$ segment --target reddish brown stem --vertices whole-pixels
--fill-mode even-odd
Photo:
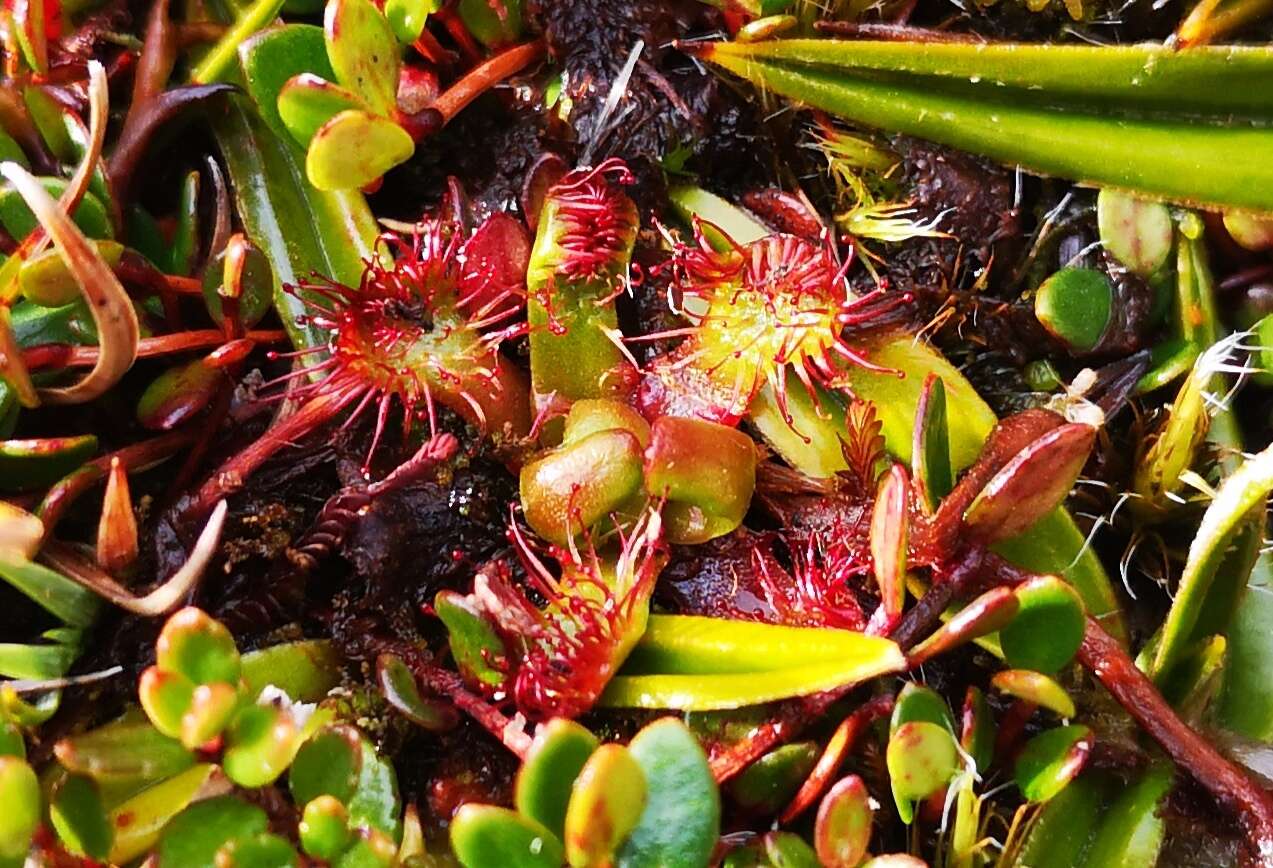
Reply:
[[[539,41],[512,47],[488,59],[472,69],[439,96],[432,106],[448,122],[472,101],[495,85],[524,68],[543,55],[544,47]]]
[[[845,718],[832,735],[809,776],[778,819],[783,826],[789,824],[817,801],[829,786],[849,753],[866,727],[877,719],[892,714],[895,698],[892,694],[873,698]]]
[[[1093,619],[1089,617],[1078,657],[1146,732],[1152,736],[1176,763],[1185,769],[1220,802],[1236,812],[1249,840],[1252,851],[1251,865],[1273,865],[1273,798],[1178,717],[1153,684],[1136,666],[1124,648]]]
[[[137,356],[143,358],[215,347],[225,343],[227,339],[223,331],[214,329],[181,332],[139,340]],[[62,344],[48,344],[28,348],[23,353],[23,359],[29,370],[39,370],[54,367],[91,367],[96,364],[98,347],[72,347]],[[258,344],[271,344],[285,341],[287,336],[284,330],[256,330],[247,332],[245,337]]]
[[[304,403],[296,413],[275,424],[260,437],[224,464],[206,481],[193,500],[183,511],[182,519],[191,522],[203,521],[216,502],[241,489],[248,477],[280,449],[307,435],[331,420],[341,411],[365,393],[365,388],[354,384],[322,393]]]
[[[46,535],[51,534],[68,508],[83,494],[104,479],[113,459],[118,459],[125,470],[130,472],[145,469],[169,458],[178,450],[193,441],[196,435],[192,430],[186,429],[167,433],[143,442],[131,445],[93,460],[65,477],[50,488],[37,509],[37,513],[43,521]]]
[[[433,665],[412,661],[413,673],[433,692],[448,697],[455,706],[473,719],[519,758],[524,760],[531,746],[531,738],[510,718],[505,715],[484,699],[468,690],[456,673]]]

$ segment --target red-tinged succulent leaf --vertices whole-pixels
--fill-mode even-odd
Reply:
[[[954,471],[951,460],[949,431],[947,421],[945,382],[934,371],[926,377],[916,410],[911,459],[912,472],[926,512],[933,513],[941,501],[954,488]]]
[[[340,801],[329,795],[322,795],[308,802],[304,807],[298,829],[298,838],[306,854],[319,859],[333,861],[349,846],[351,839],[348,811]]]
[[[1058,671],[1073,658],[1083,639],[1085,628],[1085,615],[1082,603],[1076,591],[1061,579],[1051,576],[1033,578],[1014,589],[1019,605],[1017,615],[1000,632],[1000,643],[1007,661],[1012,667],[1050,673]]]
[[[916,719],[903,724],[892,733],[887,747],[886,758],[894,799],[901,819],[908,824],[914,819],[914,803],[924,799],[945,787],[962,768],[957,745],[951,731],[937,724]]]
[[[975,760],[978,773],[984,775],[992,762],[996,736],[995,723],[992,711],[982,690],[971,685],[967,690],[961,716],[960,729],[960,744],[963,751]]]
[[[572,785],[593,753],[600,747],[599,739],[583,726],[564,718],[554,718],[539,728],[518,772],[515,784],[514,804],[521,814],[542,824],[556,835],[563,835]]]
[[[526,521],[537,533],[550,541],[565,546],[574,537],[587,531],[628,504],[640,490],[642,482],[642,450],[637,438],[627,431],[612,429],[591,434],[576,442],[568,443],[524,465],[520,474],[520,495]]]
[[[1169,208],[1161,202],[1136,198],[1116,190],[1102,189],[1097,196],[1097,219],[1102,246],[1122,264],[1142,277],[1149,278],[1166,264],[1174,243],[1175,229]]]
[[[222,760],[223,769],[231,780],[243,787],[262,787],[274,781],[291,763],[300,745],[301,733],[289,712],[271,706],[249,705],[240,711],[226,735],[227,747]]]
[[[783,824],[789,824],[817,801],[839,770],[844,760],[863,731],[878,718],[891,714],[894,702],[893,696],[885,695],[872,699],[844,719],[833,733],[809,776],[778,819]]]
[[[1017,758],[1014,771],[1015,779],[1025,798],[1032,802],[1045,802],[1057,795],[1081,771],[1090,753],[1094,740],[1091,730],[1081,725],[1070,725],[1045,731],[1028,741]]]
[[[51,485],[75,469],[97,451],[98,440],[93,434],[67,437],[0,441],[0,491],[19,491]]]
[[[910,479],[901,464],[894,464],[881,482],[874,506],[870,529],[870,546],[874,574],[879,587],[882,604],[889,616],[895,618],[901,614],[905,598],[905,584],[909,531],[909,507]]]
[[[143,671],[138,684],[138,697],[141,705],[150,721],[159,732],[171,738],[180,738],[183,717],[190,706],[196,685],[183,675],[175,672],[163,671],[154,665]]]
[[[161,779],[185,770],[195,763],[194,756],[175,739],[165,736],[147,722],[113,724],[59,741],[53,746],[56,757],[68,770],[86,775],[96,780],[128,778]]]
[[[189,750],[195,750],[221,733],[230,723],[239,706],[241,697],[234,686],[224,683],[209,683],[196,686],[181,722],[180,740]]]
[[[940,726],[953,733],[955,729],[953,717],[945,700],[933,689],[917,682],[907,682],[899,693],[893,706],[889,727],[890,735],[895,734],[902,725],[915,721],[923,721]]]
[[[217,393],[225,379],[223,373],[208,365],[205,359],[198,359],[167,369],[149,385],[137,403],[137,419],[143,426],[151,430],[169,431],[187,421],[206,407]]]
[[[817,742],[801,741],[783,745],[761,756],[728,783],[728,792],[732,801],[743,809],[761,815],[768,815],[777,811],[794,796],[816,764],[819,754]]]
[[[333,117],[340,112],[351,109],[366,109],[366,104],[350,91],[309,72],[294,76],[285,83],[279,92],[277,102],[279,117],[297,142],[303,147],[308,147],[316,132]]]
[[[626,747],[611,743],[598,748],[587,761],[574,782],[565,817],[564,838],[567,862],[574,868],[592,868],[612,863],[613,855],[638,822],[645,807],[647,786],[644,772]]]
[[[644,474],[646,491],[655,499],[665,499],[663,513],[670,543],[697,544],[733,531],[740,525],[749,507],[755,484],[756,450],[750,437],[738,430],[712,422],[696,419],[663,417],[656,420],[652,426],[650,444],[645,451]]]
[[[965,643],[997,631],[1009,624],[1019,610],[1019,598],[1010,588],[998,587],[986,592],[975,599],[958,612],[908,654],[912,668]]]
[[[508,214],[499,212],[486,219],[460,247],[459,254],[463,262],[460,280],[460,295],[466,305],[477,311],[493,311],[504,305],[510,297],[523,297],[525,293],[526,272],[529,264],[531,240],[523,223]]]
[[[828,792],[818,809],[814,830],[815,848],[822,865],[828,868],[856,868],[865,856],[870,839],[874,811],[871,804],[871,797],[861,778],[851,774],[837,782]]]
[[[973,537],[987,544],[1017,536],[1062,503],[1074,485],[1095,441],[1096,429],[1086,424],[1068,423],[1048,432],[1022,449],[986,484],[964,513],[964,526]]]
[[[436,699],[428,698],[421,695],[415,676],[401,658],[391,654],[385,653],[378,656],[376,663],[377,681],[386,700],[393,708],[413,723],[429,731],[439,732],[454,728],[459,722],[458,712],[449,704]]]
[[[0,560],[29,561],[35,558],[45,535],[45,526],[40,518],[7,501],[0,501]]]
[[[1051,678],[1041,673],[1030,670],[1013,669],[998,672],[991,678],[991,686],[1000,691],[1021,700],[1049,709],[1064,718],[1072,718],[1076,713],[1076,706],[1063,687]]]
[[[241,668],[240,656],[232,636],[225,626],[196,607],[190,606],[175,612],[165,623],[156,642],[156,665],[163,671],[180,673],[196,684],[223,682],[233,684],[238,682]]]
[[[393,32],[386,18],[371,0],[336,0],[325,7],[324,30],[328,58],[340,84],[350,90],[381,116],[390,117],[394,114],[401,56]]]
[[[306,156],[306,175],[317,190],[328,191],[359,189],[370,185],[390,169],[408,159],[414,152],[414,143],[410,135],[394,121],[361,110],[349,109],[335,115],[317,130],[310,141]]]

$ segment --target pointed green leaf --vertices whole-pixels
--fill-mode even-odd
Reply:
[[[924,501],[929,512],[935,511],[938,504],[954,487],[954,474],[951,464],[949,431],[946,406],[946,392],[944,381],[935,373],[928,373],[916,410],[912,451],[912,474],[923,495]]]
[[[11,492],[47,487],[77,468],[97,451],[98,441],[94,434],[64,437],[0,441],[0,491]]]
[[[97,786],[90,778],[77,775],[68,775],[56,784],[50,799],[49,812],[51,822],[63,844],[73,853],[99,860],[106,859],[113,841],[113,829],[106,815]]]
[[[1258,83],[1273,73],[1273,53],[1265,47],[1202,46],[1185,52],[1153,44],[1116,46],[991,44],[814,40],[775,40],[758,43],[716,43],[704,48],[699,55],[765,88],[858,123],[925,138],[1045,174],[1187,202],[1273,210],[1273,164],[1263,158],[1273,142],[1273,101]],[[1232,121],[1234,115],[1258,121],[1256,125]]]

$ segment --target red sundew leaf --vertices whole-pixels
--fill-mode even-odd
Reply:
[[[505,213],[496,213],[486,220],[460,248],[459,257],[463,261],[459,291],[465,307],[476,312],[507,306],[509,297],[525,295],[525,277],[530,257],[530,237],[524,225],[518,220]]]
[[[990,544],[1018,535],[1062,503],[1073,487],[1095,441],[1097,430],[1086,424],[1070,423],[1048,432],[1024,448],[988,482],[964,513],[964,527],[979,541]]]
[[[909,532],[908,496],[909,492],[909,478],[902,465],[894,464],[881,484],[871,521],[870,545],[875,576],[879,585],[883,607],[891,619],[900,615],[905,599],[905,575],[907,564],[907,547]]]

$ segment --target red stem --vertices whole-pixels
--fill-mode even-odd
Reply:
[[[228,341],[224,332],[217,329],[188,331],[142,339],[138,343],[138,358],[152,357],[167,354],[216,347]],[[38,370],[54,367],[91,367],[97,363],[98,347],[71,347],[64,344],[45,344],[26,349],[23,353],[23,360],[29,370]],[[257,330],[247,332],[245,337],[259,344],[279,343],[288,339],[284,330]]]
[[[1237,813],[1253,851],[1250,864],[1273,865],[1273,798],[1179,718],[1147,677],[1136,666],[1123,647],[1090,616],[1078,657],[1146,732],[1154,738],[1177,764],[1184,768],[1219,801]]]
[[[488,59],[472,69],[439,96],[431,107],[442,114],[445,122],[449,121],[460,111],[484,92],[508,77],[518,72],[540,57],[545,50],[541,42],[534,42],[512,47]]]

